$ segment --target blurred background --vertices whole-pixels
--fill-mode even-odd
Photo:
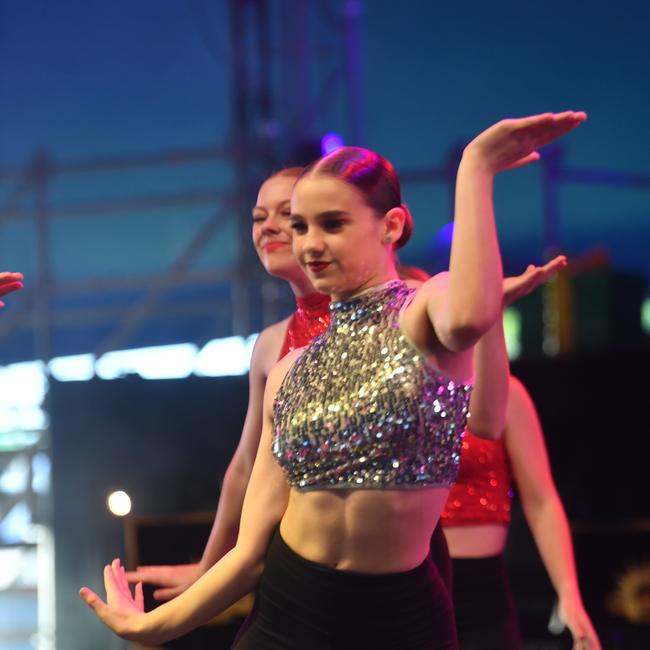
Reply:
[[[566,109],[587,110],[590,120],[531,166],[499,177],[496,188],[497,218],[506,271],[512,275],[563,251],[572,264],[555,282],[508,310],[505,319],[513,370],[528,386],[540,409],[557,482],[571,520],[585,602],[607,648],[650,648],[650,516],[647,506],[648,367],[650,363],[650,83],[650,5],[642,0],[581,3],[463,2],[364,0],[66,0],[0,0],[0,269],[25,273],[25,290],[7,297],[0,315],[0,649],[81,650],[127,648],[127,644],[105,632],[76,595],[82,583],[99,590],[102,565],[116,554],[150,562],[184,562],[200,556],[225,468],[236,445],[246,405],[248,359],[257,332],[291,312],[294,301],[284,285],[263,273],[250,242],[250,212],[261,179],[284,165],[306,163],[342,143],[373,148],[395,164],[416,223],[415,235],[400,257],[434,273],[446,267],[452,222],[454,174],[462,147],[478,132],[503,117]],[[520,515],[516,513],[508,553],[527,648],[567,648],[567,638],[547,631],[554,596]],[[201,630],[182,647],[222,647]]]

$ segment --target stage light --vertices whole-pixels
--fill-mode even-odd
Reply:
[[[646,334],[650,334],[650,298],[646,298],[642,303],[641,312],[641,323],[642,331]]]
[[[441,228],[436,237],[436,244],[442,248],[446,248],[447,249],[451,248],[452,241],[453,239],[454,225],[453,221],[447,223]]]
[[[521,334],[521,314],[517,308],[510,307],[504,310],[503,317],[504,335],[508,357],[511,361],[519,358],[522,350]]]
[[[131,500],[128,494],[123,491],[115,491],[108,496],[107,501],[107,505],[109,510],[113,515],[121,517],[130,513],[131,509]]]
[[[241,337],[231,337],[212,340],[204,346],[196,357],[194,373],[199,376],[231,376],[247,374],[249,368],[252,349],[258,334],[254,334],[245,339]]]
[[[94,368],[95,358],[93,354],[80,354],[54,358],[48,364],[52,377],[59,381],[87,381],[93,378],[95,372]]]
[[[342,136],[334,132],[330,132],[325,134],[321,139],[321,149],[322,155],[326,155],[346,145],[345,144]]]
[[[189,376],[192,372],[197,351],[197,346],[189,343],[178,344],[109,352],[100,357],[95,364],[95,371],[98,377],[108,380],[115,379],[130,374],[138,374],[144,379],[159,379],[182,378]]]

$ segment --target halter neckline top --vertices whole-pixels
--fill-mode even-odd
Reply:
[[[394,489],[448,486],[456,480],[460,456],[460,445],[467,418],[471,386],[453,381],[436,370],[405,336],[399,325],[400,314],[415,292],[398,279],[371,289],[348,300],[332,302],[330,306],[331,321],[324,333],[314,339],[289,370],[275,398],[272,451],[286,473],[289,484],[299,489],[374,488]]]
[[[330,312],[329,308],[330,300],[329,296],[317,292],[305,297],[296,297],[296,309],[289,321],[283,344],[278,359],[282,358],[291,351],[305,346],[326,329],[330,320]]]

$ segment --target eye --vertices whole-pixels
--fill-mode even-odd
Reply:
[[[290,226],[293,231],[298,234],[304,234],[307,230],[307,226],[302,220],[292,219]]]
[[[323,224],[325,229],[330,232],[334,232],[340,230],[344,224],[343,220],[339,219],[328,219]]]
[[[263,222],[266,218],[264,215],[259,214],[255,214],[252,216],[252,220],[254,224]]]

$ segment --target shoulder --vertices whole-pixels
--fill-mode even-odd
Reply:
[[[443,272],[435,275],[424,282],[408,282],[407,286],[415,291],[410,303],[414,309],[426,309],[429,304],[439,296],[443,295],[446,292],[448,283],[448,272]]]
[[[528,391],[522,382],[517,378],[510,374],[509,380],[508,393],[508,406],[514,410],[525,408],[532,406],[532,399]]]
[[[266,384],[266,391],[265,402],[269,408],[290,369],[301,355],[305,348],[300,348],[290,352],[277,362],[270,370]]]
[[[291,316],[286,318],[265,328],[259,335],[255,343],[252,355],[251,364],[251,369],[255,368],[262,371],[265,376],[268,376],[272,368],[275,364],[279,356]]]

